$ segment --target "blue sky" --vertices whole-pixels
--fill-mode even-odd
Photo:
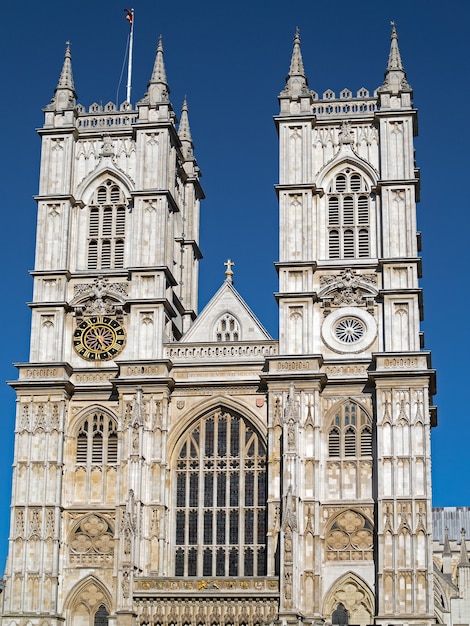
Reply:
[[[277,204],[273,186],[277,181],[277,138],[272,118],[278,111],[277,97],[288,71],[295,26],[300,28],[304,63],[311,88],[321,94],[328,89],[374,89],[382,83],[389,47],[390,20],[396,20],[401,53],[419,112],[419,137],[416,142],[416,154],[422,177],[418,222],[423,235],[423,270],[425,347],[433,351],[433,365],[438,371],[439,427],[433,431],[433,472],[435,506],[470,505],[466,395],[470,333],[464,332],[468,322],[468,237],[470,217],[468,197],[463,188],[468,176],[470,82],[468,76],[470,2],[426,0],[312,2],[308,0],[263,2],[240,0],[236,3],[181,0],[177,3],[133,0],[136,14],[132,102],[142,98],[151,73],[158,35],[163,34],[166,67],[173,106],[178,114],[185,94],[188,98],[191,128],[207,200],[203,203],[201,225],[200,308],[215,293],[224,278],[224,261],[230,256],[235,262],[235,286],[271,334],[277,338],[277,312],[273,292],[278,289],[273,263],[278,257]],[[3,305],[0,310],[0,380],[16,379],[14,363],[28,360],[30,314],[25,302],[32,300],[32,280],[27,271],[33,268],[36,206],[32,197],[38,190],[40,142],[34,131],[43,121],[42,108],[50,101],[60,73],[66,40],[71,40],[75,85],[81,105],[115,101],[128,30],[123,3],[115,0],[43,1],[23,0],[8,8],[0,44],[3,62],[1,111],[3,124],[0,176],[3,225],[0,261],[3,271]],[[0,461],[0,571],[7,551],[14,420],[14,392],[0,383],[0,401],[2,409],[2,445]],[[125,100],[125,75],[118,100]]]

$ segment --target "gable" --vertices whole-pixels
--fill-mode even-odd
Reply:
[[[207,342],[250,341],[268,340],[272,339],[240,295],[229,281],[225,281],[222,286],[201,312],[193,325],[181,339],[180,343]]]

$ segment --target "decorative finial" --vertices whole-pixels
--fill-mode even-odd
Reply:
[[[228,268],[225,272],[226,280],[231,283],[233,280],[232,278],[234,273],[233,272],[231,268],[235,265],[234,262],[232,262],[230,258],[223,264]]]

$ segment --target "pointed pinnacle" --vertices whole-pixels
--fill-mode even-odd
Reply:
[[[183,141],[187,141],[191,142],[192,140],[190,128],[189,123],[188,112],[188,108],[187,101],[185,95],[184,101],[182,107],[182,111],[179,125],[178,134],[179,138]]]
[[[147,94],[145,98],[149,104],[154,105],[158,103],[168,102],[168,96],[170,92],[167,82],[163,53],[162,35],[159,36],[154,65],[150,81],[149,80]]]
[[[305,79],[305,74],[301,52],[300,43],[301,42],[299,29],[297,26],[294,38],[294,42],[293,51],[290,64],[289,77],[296,76],[301,76]]]
[[[461,530],[461,542],[460,555],[459,566],[468,566],[470,565],[466,546],[465,534],[465,530],[463,527]]]
[[[445,528],[445,534],[443,550],[443,556],[451,556],[451,551],[449,539],[448,528]]]
[[[389,56],[386,70],[384,76],[384,84],[379,88],[379,92],[390,91],[396,94],[402,92],[411,92],[412,90],[407,80],[398,45],[398,34],[393,20],[391,23],[392,28],[391,35],[391,40]]]
[[[301,51],[299,30],[297,27],[294,37],[293,51],[291,58],[289,73],[286,79],[286,85],[284,89],[281,93],[282,97],[296,98],[302,95],[302,96],[311,95],[311,93],[308,89],[308,82],[305,74]]]
[[[400,70],[404,72],[404,67],[402,62],[400,53],[398,45],[398,36],[395,24],[392,20],[391,25],[392,25],[391,38],[391,43],[389,57],[387,67],[387,71],[396,70]]]
[[[63,65],[56,90],[61,89],[68,89],[75,92],[74,85],[72,70],[71,57],[70,43],[68,40],[66,43],[66,48]]]
[[[155,61],[153,70],[149,85],[150,84],[162,83],[166,85],[166,73],[164,64],[163,51],[162,35],[159,35]]]

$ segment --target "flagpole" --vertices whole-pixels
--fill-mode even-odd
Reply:
[[[134,22],[134,9],[131,9],[130,31],[129,46],[128,69],[127,85],[127,89],[126,100],[130,105],[131,99],[131,88],[132,66],[133,40]]]

